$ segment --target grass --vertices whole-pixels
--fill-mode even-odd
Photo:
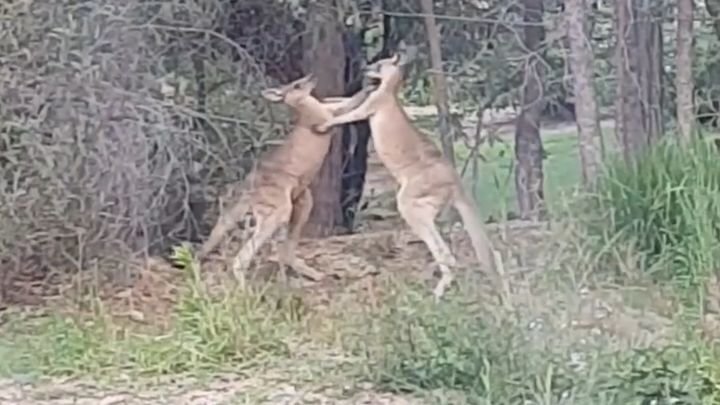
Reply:
[[[7,375],[30,375],[69,376],[81,374],[112,376],[120,373],[136,375],[159,375],[220,369],[231,364],[234,370],[238,371],[255,366],[268,358],[282,358],[290,355],[290,343],[302,326],[302,308],[293,298],[277,294],[266,288],[229,288],[213,293],[208,292],[199,280],[199,268],[186,249],[178,249],[175,258],[186,270],[186,288],[175,309],[172,329],[161,333],[141,330],[117,323],[101,307],[91,314],[73,316],[54,314],[29,321],[12,322],[5,327],[5,339],[0,340],[0,345],[7,353],[0,371]]]
[[[701,145],[685,150],[664,144],[648,152],[636,167],[612,164],[594,192],[572,201],[567,212],[562,193],[575,187],[578,175],[574,136],[555,135],[546,139],[546,193],[552,210],[574,214],[564,232],[548,237],[543,271],[529,274],[517,286],[515,312],[505,312],[482,299],[481,281],[469,271],[439,304],[432,301],[424,284],[388,273],[377,278],[382,293],[375,304],[363,304],[359,296],[336,297],[322,310],[306,307],[302,298],[264,285],[230,286],[211,292],[200,280],[200,269],[186,249],[177,249],[174,259],[185,271],[183,291],[175,307],[171,329],[158,332],[116,322],[100,304],[92,314],[53,314],[34,318],[11,317],[0,333],[0,374],[24,381],[44,376],[87,376],[111,379],[126,375],[134,379],[177,374],[212,375],[224,371],[244,380],[274,374],[275,382],[259,381],[255,391],[244,391],[238,403],[274,402],[268,392],[285,383],[304,391],[335,389],[332,399],[348,398],[362,388],[440,404],[713,404],[720,403],[720,349],[715,341],[699,337],[697,319],[685,316],[688,308],[675,294],[691,289],[699,299],[704,281],[717,267],[717,234],[720,173],[716,152]],[[486,210],[500,214],[513,205],[513,180],[505,181],[512,158],[511,145],[497,144],[482,151],[489,160],[482,165],[483,178],[478,199]],[[659,290],[653,280],[680,286],[680,290]],[[580,289],[618,295],[603,305],[604,295],[589,295]],[[576,326],[589,305],[589,327]],[[597,308],[613,307],[608,318],[597,318]],[[469,151],[459,148],[460,159]],[[647,331],[652,339],[638,338]],[[613,288],[602,287],[612,281]]]
[[[575,294],[564,287],[528,294],[544,304],[543,311],[555,314],[545,322],[545,329],[530,326],[541,316],[536,305],[527,305],[513,315],[479,302],[478,280],[464,279],[439,304],[433,303],[425,285],[389,275],[382,287],[386,292],[376,306],[339,304],[323,316],[330,318],[330,330],[311,329],[300,306],[257,287],[234,288],[211,294],[197,281],[197,267],[182,249],[177,259],[187,268],[185,291],[176,307],[174,327],[162,333],[141,332],[100,313],[85,317],[56,315],[6,324],[0,346],[6,348],[0,372],[21,381],[33,381],[42,376],[91,376],[109,381],[125,374],[135,380],[146,377],[183,374],[208,375],[226,370],[241,379],[256,378],[272,369],[279,370],[285,383],[318,390],[333,384],[346,388],[334,398],[346,398],[368,383],[376,391],[417,398],[430,403],[467,404],[643,404],[655,398],[663,403],[709,404],[718,399],[720,379],[720,355],[715,346],[696,338],[689,326],[678,323],[669,342],[641,346],[630,341],[620,344],[617,337],[560,326],[564,311],[570,311],[565,294]],[[242,393],[245,403],[261,403],[261,398],[270,399],[268,381]],[[636,304],[652,311],[653,301]],[[569,271],[574,262],[561,264]]]
[[[479,161],[479,182],[473,182],[470,165],[465,175],[466,186],[472,191],[485,217],[504,218],[511,212],[515,210],[516,200],[513,165],[514,157],[514,141],[508,138],[505,142],[497,142],[492,145],[484,144],[478,151],[484,159]],[[580,164],[577,146],[577,132],[572,131],[565,133],[555,133],[543,135],[543,147],[547,157],[543,160],[545,181],[544,187],[546,199],[550,212],[557,211],[562,205],[566,194],[572,191],[580,181]],[[459,167],[463,166],[470,155],[470,150],[463,144],[455,143],[456,160]],[[434,134],[435,117],[418,117],[415,121],[418,126],[430,134]]]
[[[476,199],[483,212],[487,216],[491,215],[496,218],[507,218],[507,213],[515,210],[516,200],[513,165],[514,156],[513,143],[496,143],[492,146],[484,145],[479,152],[487,159],[479,165],[480,179],[473,187],[470,173],[466,174],[465,181],[469,189],[473,190]],[[545,180],[545,197],[551,213],[561,206],[565,194],[571,191],[580,181],[579,158],[577,154],[577,141],[574,133],[554,135],[544,140],[543,144],[547,158],[543,161]],[[458,162],[463,165],[471,152],[465,147],[459,145],[456,152],[458,156]]]
[[[675,343],[660,347],[617,350],[597,341],[574,347],[554,344],[552,338],[537,345],[529,341],[529,333],[515,320],[492,321],[493,317],[481,316],[480,312],[468,311],[467,304],[461,300],[443,302],[437,309],[411,295],[402,296],[364,321],[373,323],[355,343],[354,350],[365,355],[368,365],[361,377],[368,379],[384,390],[395,392],[408,392],[433,398],[432,403],[490,404],[645,404],[654,399],[663,403],[686,403],[690,404],[713,403],[718,397],[716,373],[706,368],[718,360],[717,353],[699,343],[695,346]]]
[[[718,244],[720,232],[720,161],[716,147],[704,141],[698,141],[686,148],[679,146],[671,139],[657,145],[641,155],[636,164],[628,165],[619,160],[611,162],[598,184],[597,191],[580,201],[576,214],[584,223],[591,237],[595,237],[598,250],[607,250],[607,246],[624,246],[637,252],[643,268],[655,281],[670,282],[691,295],[697,303],[703,302],[704,283],[720,267],[720,251]]]

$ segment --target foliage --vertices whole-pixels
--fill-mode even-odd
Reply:
[[[202,0],[161,2],[99,0],[74,2],[30,0],[0,4],[0,222],[0,268],[49,274],[95,268],[121,275],[134,255],[163,252],[178,239],[190,239],[197,222],[212,222],[195,209],[196,202],[213,202],[220,188],[241,178],[255,156],[283,131],[279,120],[257,94],[270,81],[290,80],[303,69],[302,39],[308,1]],[[343,358],[342,383],[370,380],[380,390],[443,397],[444,403],[497,404],[577,404],[717,403],[720,396],[720,353],[714,345],[694,339],[678,339],[647,348],[610,347],[599,340],[570,347],[557,342],[566,329],[549,331],[550,338],[537,342],[526,323],[508,315],[503,320],[476,304],[477,296],[458,294],[436,305],[427,300],[426,289],[402,283],[386,303],[358,317],[349,316],[331,334],[342,342],[331,355]],[[308,310],[300,297],[263,286],[207,287],[201,279],[199,266],[187,248],[179,248],[172,257],[185,276],[170,330],[163,332],[119,324],[103,304],[90,316],[58,314],[4,325],[0,342],[0,373],[63,375],[164,374],[225,369],[256,371],[273,359],[288,360],[295,356],[294,348],[318,337],[306,325]],[[701,301],[704,281],[719,268],[720,166],[714,146],[700,141],[685,149],[669,142],[651,148],[631,167],[618,160],[611,163],[593,193],[582,197],[577,213],[599,263],[628,276],[630,267],[660,281],[669,280]],[[526,55],[520,44],[520,10],[515,2],[450,0],[436,4],[453,110],[468,115],[479,109],[513,106],[517,102]],[[482,145],[487,159],[478,197],[483,209],[498,210],[503,218],[511,204],[512,144]],[[548,35],[542,54],[547,71],[546,100],[570,98],[562,13],[548,2],[544,17]],[[593,38],[599,105],[606,107],[614,104],[612,14],[593,10]],[[547,193],[550,204],[578,176],[575,141],[566,136],[545,140]],[[706,24],[697,30],[694,71],[700,108],[716,105],[718,39]],[[390,0],[382,2],[396,39],[412,40],[427,54],[423,23],[417,2]],[[410,103],[431,104],[426,57],[410,67],[405,97]],[[368,17],[371,2],[337,2],[343,24]],[[666,62],[672,58],[674,35],[663,35]],[[363,33],[369,43],[385,33],[375,27]],[[674,69],[666,63],[664,75],[669,84]],[[469,147],[459,147],[462,162],[470,154]],[[662,29],[672,34],[673,21],[669,17]],[[672,117],[673,103],[666,103],[664,117]],[[329,370],[311,377],[329,380]],[[327,359],[312,351],[312,362]],[[698,7],[699,20],[708,16]]]
[[[720,192],[720,162],[717,158],[717,150],[712,142],[700,140],[685,148],[670,140],[661,143],[639,156],[636,163],[630,165],[618,160],[611,164],[597,186],[597,190],[584,201],[581,216],[591,232],[601,243],[603,249],[609,251],[616,246],[631,246],[642,255],[643,263],[641,269],[649,271],[656,280],[671,280],[681,287],[694,289],[703,285],[703,281],[718,268],[720,257],[718,242],[720,235],[720,201],[717,197]]]
[[[306,364],[322,363],[326,366],[311,368],[303,383],[327,385],[339,381],[348,388],[370,382],[375,390],[428,398],[429,403],[478,404],[619,404],[674,403],[713,404],[720,396],[720,353],[715,346],[693,337],[694,331],[677,329],[689,337],[649,346],[628,347],[609,342],[616,338],[594,333],[578,335],[568,329],[554,329],[549,319],[547,329],[530,327],[525,317],[499,314],[478,301],[477,290],[467,285],[435,304],[422,285],[401,281],[387,289],[380,306],[330,304],[342,317],[342,321],[329,323],[332,329],[321,328],[335,342],[329,357],[321,345],[310,343],[320,331],[304,327],[305,315],[293,300],[282,299],[263,288],[228,289],[212,293],[201,282],[196,261],[186,248],[177,248],[173,260],[185,273],[184,291],[175,311],[176,321],[171,330],[159,333],[124,327],[102,311],[88,318],[59,316],[14,322],[4,328],[0,348],[5,348],[0,373],[31,380],[38,375],[74,376],[90,374],[112,379],[120,374],[137,377],[188,372],[195,374],[224,370],[231,365],[233,372],[256,376],[265,366],[282,364],[283,370],[295,356],[295,347],[311,346],[299,360]]]
[[[672,344],[658,347],[627,350],[615,350],[600,342],[569,348],[550,340],[546,345],[534,342],[529,332],[511,318],[497,321],[466,301],[467,297],[444,302],[438,307],[419,298],[420,292],[397,293],[390,301],[394,304],[370,314],[359,322],[366,325],[357,332],[363,337],[351,340],[353,349],[366,358],[361,376],[392,392],[434,393],[435,398],[444,398],[443,403],[492,404],[641,404],[656,401],[660,403],[709,403],[720,394],[716,387],[717,379],[708,366],[718,359],[717,354],[701,343],[689,346]]]
[[[138,253],[163,251],[171,241],[191,237],[201,225],[203,203],[218,193],[214,189],[241,176],[243,166],[248,167],[247,145],[261,147],[257,134],[272,137],[275,132],[265,104],[256,102],[264,78],[254,62],[223,41],[214,48],[205,45],[203,36],[182,34],[186,31],[201,33],[218,10],[201,1],[162,5],[140,1],[117,2],[106,0],[94,2],[35,1],[3,3],[0,7],[3,28],[0,45],[0,163],[0,262],[3,266],[37,274],[60,273],[89,269],[113,269],[112,276],[127,276],[128,258]],[[214,61],[203,69],[192,63],[197,55]],[[204,74],[205,94],[200,94],[194,76]]]
[[[200,280],[199,267],[186,248],[177,248],[174,254],[175,261],[186,273],[184,291],[174,312],[175,319],[171,330],[160,334],[155,331],[144,331],[124,326],[114,321],[102,307],[90,317],[74,317],[55,314],[29,322],[20,322],[5,331],[21,337],[11,343],[1,371],[5,373],[40,373],[44,375],[65,375],[102,374],[112,378],[117,372],[153,375],[218,369],[232,363],[235,370],[257,365],[271,358],[284,357],[290,355],[289,340],[302,324],[303,314],[302,304],[292,297],[282,297],[265,287],[228,288],[218,292],[209,292]]]

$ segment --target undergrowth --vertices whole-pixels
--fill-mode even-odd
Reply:
[[[421,291],[398,294],[382,308],[357,322],[365,326],[356,328],[357,334],[346,340],[346,348],[364,359],[363,367],[355,377],[368,380],[383,390],[398,393],[411,393],[431,398],[430,403],[467,404],[633,404],[666,403],[711,404],[718,400],[718,353],[703,343],[695,342],[691,345],[672,344],[655,348],[612,350],[604,345],[586,343],[577,347],[566,347],[551,338],[540,343],[532,341],[525,326],[509,318],[499,321],[489,321],[492,317],[468,304],[467,297],[445,301],[437,307],[421,298]]]
[[[230,366],[237,372],[272,358],[290,355],[288,343],[302,323],[303,310],[296,300],[273,294],[269,289],[249,286],[228,288],[218,292],[208,292],[200,280],[199,267],[186,248],[176,249],[174,259],[186,272],[186,288],[175,309],[173,327],[169,332],[161,334],[141,332],[116,323],[102,308],[90,317],[73,317],[56,314],[7,327],[9,333],[20,337],[6,344],[9,354],[0,370],[7,374],[77,375],[82,374],[105,375],[117,372],[153,375],[219,369]]]
[[[702,297],[703,283],[720,265],[720,160],[715,146],[703,140],[699,140],[684,148],[671,139],[653,147],[640,155],[634,164],[629,165],[620,160],[610,163],[597,185],[596,191],[582,201],[579,217],[586,227],[589,236],[595,239],[595,247],[607,254],[605,263],[618,269],[623,265],[612,255],[620,250],[634,249],[640,260],[635,265],[656,281],[670,281],[697,299]]]
[[[694,330],[678,322],[668,340],[650,345],[608,344],[618,337],[597,333],[574,332],[570,327],[557,328],[547,321],[545,329],[531,328],[525,312],[499,315],[478,300],[477,291],[468,281],[449,292],[439,304],[433,301],[425,285],[392,278],[394,285],[384,285],[381,302],[372,306],[338,304],[339,321],[328,323],[332,330],[322,332],[338,337],[327,347],[320,343],[319,331],[307,327],[308,311],[297,300],[274,294],[270,289],[248,286],[209,292],[200,279],[198,265],[186,249],[177,249],[174,261],[186,271],[184,292],[175,309],[173,327],[163,334],[141,333],[118,325],[102,311],[89,318],[54,316],[12,325],[3,332],[17,336],[9,346],[0,338],[1,373],[17,376],[37,375],[108,376],[119,373],[139,376],[231,370],[235,375],[254,375],[269,365],[291,369],[297,375],[302,364],[308,363],[302,378],[291,383],[330,385],[341,382],[344,388],[371,386],[373,390],[417,397],[433,404],[510,405],[549,404],[715,404],[720,402],[720,353],[715,345],[699,339]]]

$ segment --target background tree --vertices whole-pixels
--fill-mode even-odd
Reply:
[[[627,160],[632,160],[634,155],[659,139],[663,131],[663,103],[662,72],[663,68],[661,12],[657,8],[658,4],[651,1],[643,3],[630,0],[616,1],[616,27],[617,43],[616,58],[617,80],[616,131],[621,142]]]
[[[527,54],[524,67],[525,71],[520,108],[515,134],[516,171],[515,176],[519,215],[525,219],[538,219],[543,210],[543,181],[542,142],[540,135],[541,115],[544,108],[544,68],[540,52],[545,38],[545,29],[543,25],[543,16],[544,8],[542,0],[523,0],[521,7],[524,25],[523,34],[523,41]]]
[[[443,64],[440,33],[437,27],[434,13],[433,0],[421,0],[421,10],[425,14],[424,19],[432,69],[431,75],[433,80],[433,96],[438,115],[438,125],[443,153],[449,160],[454,167],[455,164],[455,155],[450,127],[450,114],[447,96],[447,86],[445,74],[443,68]]]
[[[311,3],[307,14],[312,20],[307,24],[310,29],[303,41],[306,49],[306,70],[316,75],[318,82],[315,93],[318,97],[335,96],[345,93],[345,49],[343,41],[342,20],[335,11],[340,7],[335,0],[325,0]],[[308,222],[303,231],[303,235],[315,237],[327,236],[336,233],[336,228],[342,221],[341,193],[343,160],[342,139],[335,132],[341,133],[342,128],[334,128],[327,136],[333,137],[328,153],[318,174],[311,184],[314,203]]]
[[[350,18],[352,22],[344,34],[346,63],[345,76],[345,95],[349,96],[360,90],[364,83],[363,69],[367,63],[372,63],[378,59],[388,57],[396,50],[397,36],[393,34],[391,19],[388,15],[383,14],[382,10],[386,8],[385,1],[377,0],[367,2],[361,3]],[[364,187],[367,168],[368,146],[371,136],[369,123],[366,120],[343,125],[343,166],[341,200],[343,219],[342,224],[345,231],[351,232],[355,229],[356,216],[361,207],[359,207]]]
[[[570,48],[569,62],[573,75],[574,87],[575,115],[578,128],[579,150],[583,180],[586,185],[591,183],[597,176],[601,158],[599,143],[601,134],[597,114],[597,107],[593,76],[593,55],[588,36],[586,13],[588,3],[584,0],[566,0],[565,5],[567,17],[568,33]]]
[[[677,99],[676,101],[677,119],[677,126],[680,137],[685,141],[689,141],[693,132],[694,113],[693,94],[694,89],[693,80],[692,64],[693,32],[693,0],[679,0],[677,6],[678,12],[677,16],[676,45],[676,74],[675,83]]]

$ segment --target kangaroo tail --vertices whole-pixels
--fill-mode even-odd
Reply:
[[[229,209],[221,214],[216,224],[213,228],[210,235],[206,241],[202,246],[199,253],[199,257],[203,258],[220,244],[224,238],[226,233],[245,217],[250,208],[250,204],[248,196],[244,195]]]
[[[475,203],[467,193],[460,187],[458,187],[453,203],[463,222],[464,227],[470,238],[473,249],[481,265],[487,269],[493,271],[495,270],[495,265],[494,254],[490,240],[476,211]]]

